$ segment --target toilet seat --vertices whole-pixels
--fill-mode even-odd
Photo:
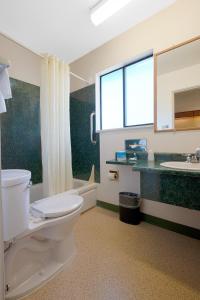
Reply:
[[[34,217],[45,218],[56,218],[61,217],[67,215],[80,208],[83,202],[83,198],[81,196],[68,194],[69,193],[65,192],[40,200],[36,201],[35,202],[31,204],[31,213]]]

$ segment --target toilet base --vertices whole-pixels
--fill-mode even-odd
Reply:
[[[79,209],[68,215],[56,219],[40,221],[37,224],[30,221],[29,230],[19,237],[18,237],[9,250],[5,253],[5,282],[8,288],[6,295],[6,299],[18,299],[26,296],[34,291],[43,285],[53,277],[65,267],[69,265],[76,253],[75,241],[74,240],[73,228],[79,217],[82,206]]]
[[[65,263],[61,264],[62,263],[52,262],[50,266],[49,265],[39,271],[29,278],[29,279],[19,286],[18,286],[9,292],[6,293],[6,299],[10,300],[23,299],[37,290],[42,286],[52,279],[65,268],[67,268],[72,262],[76,254],[76,250],[68,259]]]

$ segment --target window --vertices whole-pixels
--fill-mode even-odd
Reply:
[[[123,113],[122,115],[123,107],[123,71],[124,70],[121,69],[114,71],[101,77],[101,115],[102,129],[120,128],[123,127]]]
[[[97,116],[96,120],[97,124],[97,130],[115,129],[132,126],[138,126],[150,124],[153,124],[153,56],[151,55],[130,64],[114,70],[108,73],[101,74],[97,76],[97,83],[96,87],[97,91],[96,100],[96,112]]]

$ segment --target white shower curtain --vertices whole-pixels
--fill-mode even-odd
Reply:
[[[70,125],[69,102],[69,66],[54,56],[45,55],[45,56],[42,60],[42,69],[41,86],[40,99],[41,121],[42,158],[43,172],[43,191],[45,197],[60,193],[72,188],[72,173],[71,150]]]

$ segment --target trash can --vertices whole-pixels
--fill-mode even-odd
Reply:
[[[119,195],[119,217],[121,221],[130,224],[137,225],[139,224],[141,220],[140,207],[140,199],[139,195],[134,193],[128,192],[120,192]]]

